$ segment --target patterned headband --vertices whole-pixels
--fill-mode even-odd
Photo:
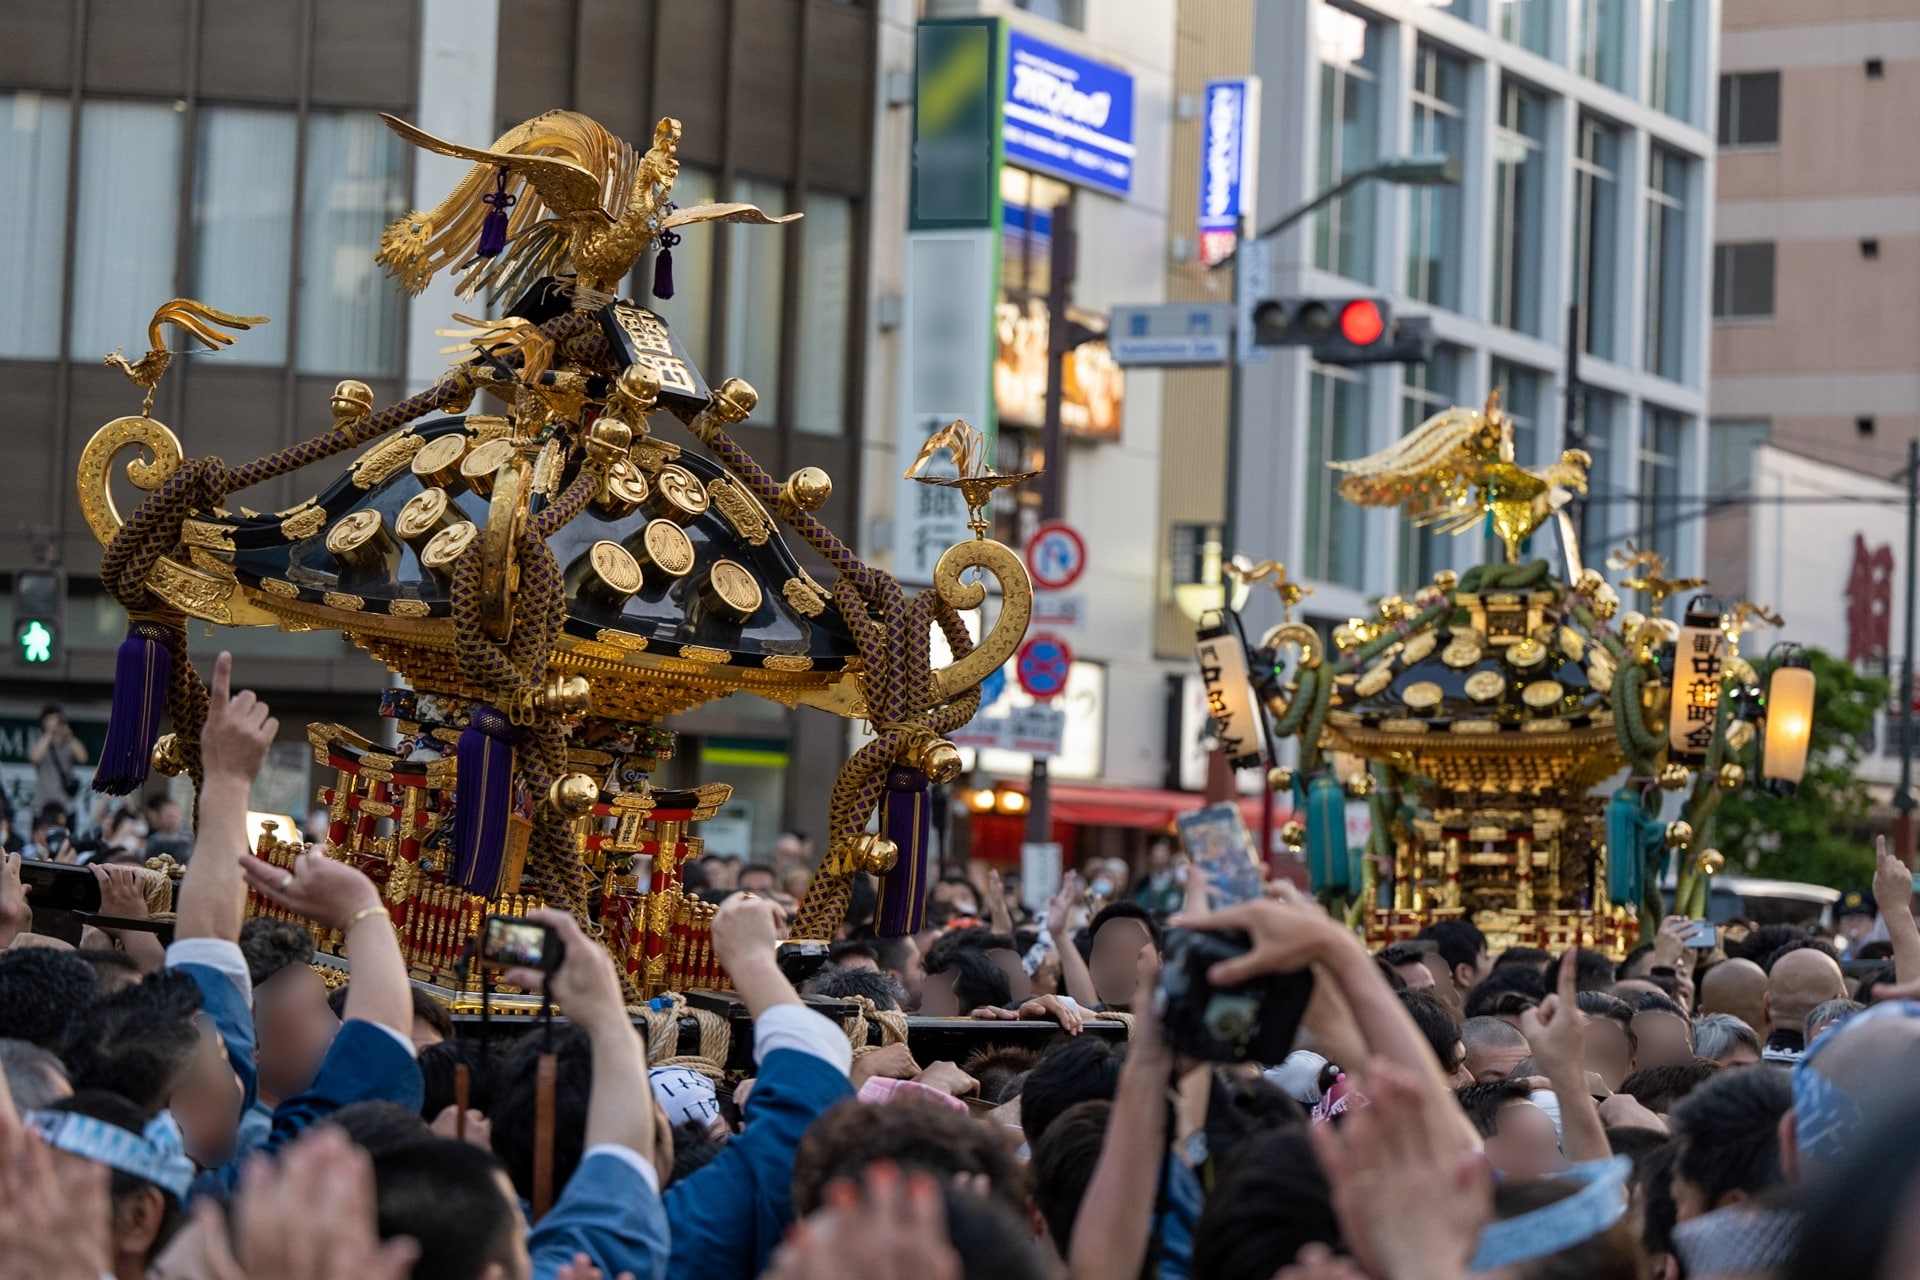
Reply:
[[[148,1125],[144,1134],[135,1134],[117,1125],[75,1112],[37,1110],[26,1113],[24,1122],[53,1148],[109,1166],[116,1171],[151,1182],[184,1203],[195,1172],[193,1163],[183,1154],[180,1133],[171,1116],[164,1112]]]
[[[1628,1202],[1626,1183],[1632,1168],[1632,1161],[1623,1155],[1574,1165],[1563,1177],[1584,1184],[1576,1193],[1542,1208],[1484,1227],[1469,1268],[1476,1272],[1511,1266],[1551,1255],[1596,1236],[1613,1225],[1625,1214]]]

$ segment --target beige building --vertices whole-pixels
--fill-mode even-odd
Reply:
[[[1714,264],[1709,495],[1746,493],[1753,482],[1752,449],[1759,442],[1878,478],[1893,476],[1904,464],[1908,444],[1920,431],[1920,206],[1920,3],[1908,0],[1723,0],[1717,123],[1719,154]],[[1733,506],[1711,517],[1706,572],[1723,595],[1744,581],[1750,521],[1767,517]],[[1826,523],[1853,529],[1844,505],[1835,505]]]

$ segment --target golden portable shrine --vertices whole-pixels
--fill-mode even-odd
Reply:
[[[1269,771],[1274,790],[1291,790],[1305,818],[1282,833],[1305,857],[1312,887],[1378,943],[1409,938],[1432,921],[1469,918],[1488,935],[1491,947],[1589,945],[1620,955],[1661,918],[1661,873],[1672,856],[1677,909],[1703,916],[1707,883],[1725,859],[1705,843],[1720,794],[1746,783],[1744,757],[1769,700],[1755,668],[1738,654],[1742,631],[1781,621],[1759,606],[1692,600],[1681,623],[1663,616],[1668,598],[1704,584],[1668,578],[1663,556],[1629,546],[1608,561],[1649,603],[1647,612],[1621,611],[1618,593],[1597,570],[1583,568],[1565,503],[1585,486],[1588,456],[1576,450],[1534,470],[1515,465],[1511,427],[1493,396],[1483,411],[1455,408],[1437,415],[1385,451],[1341,464],[1340,496],[1365,506],[1402,506],[1412,522],[1460,533],[1486,526],[1506,555],[1460,574],[1444,569],[1414,595],[1382,598],[1374,614],[1333,629],[1330,645],[1290,613],[1304,591],[1275,563],[1241,571],[1242,579],[1274,576],[1287,617],[1251,648],[1249,670],[1275,733],[1298,738],[1300,767]],[[1525,542],[1546,522],[1557,521],[1567,564],[1562,578],[1545,559],[1521,560]],[[1347,848],[1345,813],[1349,796],[1367,803],[1372,832],[1363,848]],[[1767,742],[1766,775],[1797,781],[1792,745]],[[1797,734],[1804,761],[1806,716],[1775,715],[1767,736]],[[1661,791],[1689,790],[1681,819],[1660,822]],[[1811,683],[1811,673],[1789,659],[1775,674],[1774,689]]]
[[[932,590],[915,595],[864,562],[814,515],[832,493],[829,476],[813,467],[773,480],[729,434],[756,406],[755,390],[737,378],[710,387],[660,315],[619,294],[635,264],[653,252],[655,296],[672,297],[671,247],[701,224],[790,222],[747,204],[674,205],[679,122],[663,119],[643,152],[576,112],[553,111],[510,130],[487,149],[445,142],[389,116],[386,123],[417,147],[474,162],[465,180],[433,211],[407,213],[386,230],[377,259],[414,295],[441,271],[459,271],[459,290],[506,306],[493,318],[458,317],[452,370],[422,393],[380,408],[360,381],[337,386],[331,431],[241,466],[185,455],[173,432],[147,415],[168,362],[164,325],[215,349],[267,318],[236,316],[181,298],[156,311],[142,359],[107,358],[147,392],[141,413],[105,424],[85,448],[77,477],[85,515],[103,547],[102,580],[131,619],[117,667],[111,728],[95,786],[126,795],[154,769],[197,776],[207,693],[186,654],[187,621],[339,632],[407,681],[382,698],[398,745],[377,744],[333,723],[308,729],[330,822],[325,852],[364,869],[382,888],[415,978],[470,992],[461,958],[483,915],[548,904],[569,910],[616,955],[635,1000],[671,989],[725,986],[710,949],[711,908],[682,892],[681,865],[701,852],[697,825],[729,797],[721,783],[682,792],[653,787],[650,777],[674,747],[668,716],[735,691],[866,722],[874,733],[841,768],[829,802],[829,847],[793,927],[794,938],[831,938],[858,870],[880,877],[879,929],[897,935],[919,928],[927,873],[929,783],[950,780],[961,760],[946,736],[977,711],[979,682],[1008,659],[1024,634],[1032,589],[1017,555],[986,537],[985,505],[1008,478],[983,467],[976,431],[958,422],[930,441],[916,472],[950,449],[954,474],[917,477],[962,490],[976,536],[942,555]],[[229,494],[363,448],[308,500],[272,514],[225,506]],[[972,568],[995,576],[1005,604],[977,645],[960,616],[986,596]],[[125,477],[148,496],[123,520],[110,491],[117,459],[132,450]],[[302,846],[269,830],[258,852],[285,866]],[[832,571],[816,578],[795,555],[795,537]],[[935,669],[929,647],[938,626],[954,659]]]

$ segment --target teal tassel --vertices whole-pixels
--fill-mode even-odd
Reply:
[[[1647,839],[1650,827],[1657,828],[1659,824],[1649,822],[1645,815],[1638,788],[1628,785],[1616,791],[1607,808],[1606,825],[1608,860],[1607,891],[1611,901],[1638,911],[1644,894]]]
[[[1345,842],[1345,796],[1340,784],[1329,775],[1321,775],[1309,784],[1306,811],[1308,862],[1310,886],[1315,892],[1325,889],[1337,892],[1346,892],[1348,885],[1350,855]]]

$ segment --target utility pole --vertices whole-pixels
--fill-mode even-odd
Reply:
[[[1074,207],[1070,200],[1054,207],[1051,213],[1051,236],[1047,301],[1048,325],[1048,366],[1042,438],[1045,468],[1040,478],[1040,521],[1059,519],[1063,504],[1065,455],[1062,414],[1065,355],[1093,335],[1070,320],[1067,313],[1077,270],[1077,234],[1074,224]],[[1044,756],[1032,757],[1026,838],[1029,843],[1047,843],[1051,836],[1048,762]]]
[[[1899,695],[1901,702],[1901,744],[1899,784],[1892,801],[1896,811],[1895,838],[1898,854],[1910,869],[1915,861],[1914,813],[1916,801],[1912,791],[1912,777],[1914,750],[1914,678],[1916,554],[1920,549],[1920,439],[1909,441],[1908,460],[1905,476],[1907,489],[1907,527],[1905,577],[1905,639]]]

